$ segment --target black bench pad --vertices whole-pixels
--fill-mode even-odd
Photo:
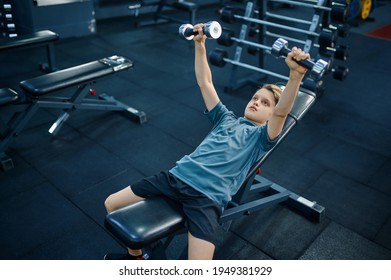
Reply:
[[[38,96],[47,94],[64,88],[89,82],[113,73],[117,71],[133,67],[133,63],[132,61],[119,56],[111,56],[113,57],[106,58],[69,68],[44,75],[20,82],[21,88],[27,93],[37,97]]]
[[[181,206],[177,203],[161,197],[153,197],[128,206],[110,213],[105,220],[105,225],[126,247],[134,249],[140,249],[173,233],[184,227],[185,220]]]
[[[176,2],[173,2],[171,5],[175,8],[187,11],[193,11],[198,9],[198,5],[196,3],[185,1],[180,1]]]
[[[18,93],[9,88],[1,88],[0,91],[0,106],[4,106],[8,104],[16,102],[18,99]]]
[[[29,34],[24,35],[20,35],[16,37],[0,39],[0,50],[4,50],[11,49],[19,47],[23,47],[32,46],[55,41],[59,39],[59,35],[49,30],[42,30],[44,31],[40,31]]]

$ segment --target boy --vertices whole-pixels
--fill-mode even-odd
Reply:
[[[141,180],[108,197],[105,202],[106,210],[110,212],[141,200],[149,196],[166,196],[181,203],[187,219],[188,237],[188,259],[213,259],[215,247],[214,235],[219,224],[219,219],[222,209],[236,192],[251,167],[263,154],[274,146],[281,131],[287,116],[291,110],[306,69],[294,61],[309,59],[309,55],[294,46],[285,60],[290,70],[289,79],[283,92],[277,85],[266,85],[257,91],[245,108],[244,117],[238,118],[221,103],[212,81],[212,76],[207,60],[205,44],[206,38],[202,30],[204,24],[196,24],[193,30],[199,34],[194,37],[195,49],[195,74],[206,108],[205,113],[214,125],[211,131],[193,153],[185,156],[170,170]],[[142,251],[128,249],[128,254],[123,258],[130,259],[142,259]]]

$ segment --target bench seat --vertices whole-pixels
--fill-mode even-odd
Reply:
[[[152,197],[113,212],[105,221],[105,226],[128,248],[141,249],[165,237],[182,229],[186,220],[179,204],[166,198],[156,197]]]
[[[118,56],[111,56],[110,60],[106,58],[91,62],[61,70],[34,78],[22,81],[20,84],[21,88],[27,93],[36,97],[76,85],[87,83],[111,74],[120,70],[129,69],[133,67],[133,62]]]

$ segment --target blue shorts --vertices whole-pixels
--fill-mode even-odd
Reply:
[[[215,235],[218,228],[220,226],[219,221],[221,214],[221,208],[219,204],[177,178],[173,175],[166,171],[150,177],[145,178],[131,185],[132,191],[138,196],[145,198],[155,196],[164,196],[181,203],[185,215],[187,219],[186,225],[190,233],[195,237],[215,244]]]

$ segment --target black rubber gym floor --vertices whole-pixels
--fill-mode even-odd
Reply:
[[[107,195],[128,185],[140,178],[171,167],[179,158],[193,150],[211,128],[203,113],[203,104],[194,76],[193,43],[179,39],[177,34],[178,24],[167,24],[135,28],[132,17],[98,22],[98,33],[92,36],[59,40],[55,45],[57,66],[62,69],[117,54],[134,60],[134,68],[98,81],[93,87],[99,93],[107,92],[119,100],[146,113],[148,122],[140,125],[112,112],[78,111],[72,115],[56,137],[51,137],[47,131],[58,114],[58,110],[41,110],[11,146],[8,153],[14,159],[15,169],[0,174],[0,259],[83,259],[100,260],[107,252],[123,252],[124,248],[103,227],[105,213],[103,202]],[[374,10],[375,21],[362,22],[352,27],[348,40],[351,49],[348,65],[350,70],[349,77],[343,82],[325,77],[326,91],[286,139],[271,155],[261,169],[263,176],[325,207],[327,212],[321,223],[314,223],[282,205],[276,205],[236,220],[228,232],[221,232],[215,255],[215,259],[391,259],[391,101],[390,40],[369,37],[365,33],[390,14],[390,3]],[[1,87],[11,87],[20,92],[19,82],[42,74],[36,65],[46,59],[43,47],[1,54]],[[231,93],[223,92],[232,67],[228,65],[223,68],[212,67],[216,87],[223,102],[240,116],[255,88],[248,86]],[[177,236],[167,253],[168,258],[176,258],[185,244],[184,236]],[[198,21],[208,21],[216,18],[217,7],[199,10]],[[283,60],[274,60],[273,67],[280,68],[286,67]],[[211,39],[207,44],[210,51],[217,46]],[[7,114],[7,108],[2,108],[1,114]]]

